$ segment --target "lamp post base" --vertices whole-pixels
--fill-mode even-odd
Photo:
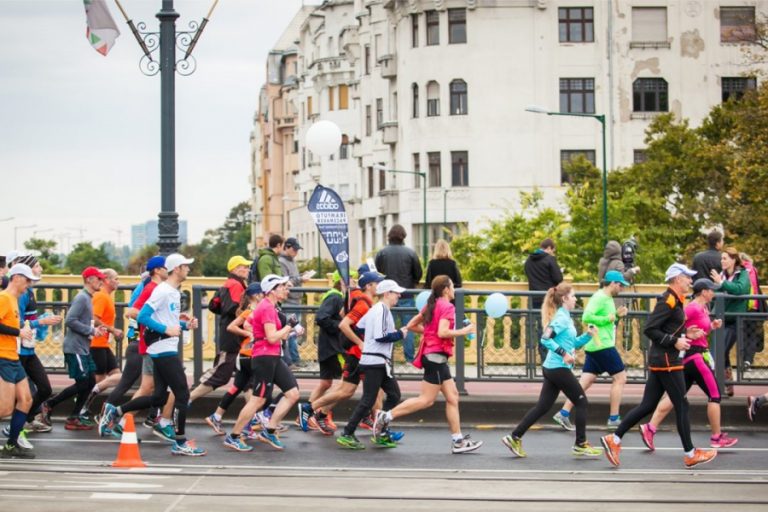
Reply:
[[[178,214],[175,212],[160,212],[158,215],[158,240],[157,244],[161,255],[167,255],[178,251],[180,244],[178,236],[179,231]]]

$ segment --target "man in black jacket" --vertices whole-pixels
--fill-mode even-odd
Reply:
[[[723,245],[723,234],[717,230],[713,230],[707,235],[708,249],[696,254],[693,259],[692,269],[696,272],[694,279],[705,278],[709,279],[712,270],[716,270],[719,274],[722,271],[721,266],[721,252]]]
[[[529,291],[546,291],[556,286],[563,281],[563,275],[555,256],[556,247],[553,239],[547,238],[542,241],[539,248],[529,255],[524,265],[524,270],[528,280]],[[543,296],[532,298],[532,308],[539,309],[543,301]]]

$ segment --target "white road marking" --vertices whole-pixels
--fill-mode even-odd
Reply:
[[[152,498],[151,494],[118,493],[96,492],[91,494],[90,498],[100,500],[148,500]]]
[[[162,488],[163,484],[152,484],[141,482],[132,483],[128,482],[111,482],[95,481],[86,484],[82,484],[78,481],[72,481],[62,480],[60,484],[52,485],[45,485],[44,489],[86,489],[93,490],[94,488],[99,489],[117,489],[148,488]]]
[[[42,442],[45,443],[57,442],[66,443],[91,443],[110,444],[119,445],[121,440],[113,439],[84,439],[62,438],[45,438],[35,437],[34,440],[35,444]],[[169,443],[158,440],[144,439],[139,442],[139,445],[150,444],[159,444],[166,445]]]

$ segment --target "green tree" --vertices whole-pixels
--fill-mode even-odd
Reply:
[[[40,239],[36,238],[32,238],[24,242],[24,247],[28,250],[38,255],[38,260],[43,268],[43,272],[47,274],[58,274],[66,272],[63,266],[62,256],[56,252],[57,243],[53,240]]]
[[[199,259],[193,267],[193,273],[209,276],[223,276],[227,274],[226,263],[230,257],[239,254],[247,257],[251,231],[251,209],[248,201],[243,201],[231,209],[223,225],[218,228],[207,231],[199,247],[187,246],[187,252],[199,254]]]
[[[123,270],[119,262],[114,261],[109,258],[103,243],[98,247],[94,247],[92,242],[79,242],[73,249],[67,257],[67,266],[71,273],[76,274],[80,274],[87,266],[94,266],[98,268],[112,268],[119,272]]]

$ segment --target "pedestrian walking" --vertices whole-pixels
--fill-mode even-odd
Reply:
[[[432,259],[428,262],[425,277],[424,289],[432,290],[432,283],[435,277],[442,275],[448,276],[453,284],[454,288],[461,288],[463,283],[459,267],[453,258],[449,243],[443,239],[439,239],[435,244]]]

